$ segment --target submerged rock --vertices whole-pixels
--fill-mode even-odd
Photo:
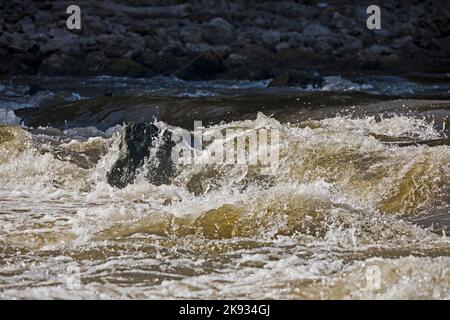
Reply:
[[[310,72],[288,71],[281,74],[274,79],[269,83],[269,87],[284,86],[295,86],[306,87],[309,85],[316,87],[322,86],[323,80],[321,77]]]
[[[131,123],[126,126],[121,138],[120,149],[118,158],[107,175],[107,180],[110,185],[120,188],[124,188],[129,184],[134,182],[137,175],[138,170],[146,170],[148,180],[155,185],[159,185],[168,183],[174,172],[173,162],[171,160],[171,154],[174,144],[171,140],[171,133],[167,129],[162,132],[154,124],[142,123]]]

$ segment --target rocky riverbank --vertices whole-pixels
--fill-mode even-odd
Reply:
[[[66,28],[67,6],[73,3],[62,1],[17,1],[0,2],[0,76],[28,74],[84,76],[100,74],[136,77],[145,77],[160,74],[174,75],[190,80],[222,78],[227,79],[260,79],[275,78],[274,85],[317,83],[322,80],[317,73],[373,72],[396,73],[424,71],[450,73],[450,6],[448,1],[385,1],[381,3],[382,30],[367,30],[366,24],[368,4],[357,1],[229,1],[225,0],[203,1],[138,0],[130,1],[115,1],[111,6],[99,1],[73,1],[81,7],[81,30],[70,31]]]

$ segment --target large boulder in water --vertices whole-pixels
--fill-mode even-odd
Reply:
[[[171,154],[174,144],[171,140],[171,132],[167,130],[161,131],[158,127],[153,124],[147,123],[132,123],[127,125],[121,137],[120,149],[118,158],[107,175],[107,180],[110,185],[120,188],[123,188],[129,184],[134,182],[138,169],[146,170],[148,180],[155,185],[165,184],[169,183],[174,171],[174,167],[171,158]]]

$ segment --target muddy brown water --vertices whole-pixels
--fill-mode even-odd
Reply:
[[[224,96],[210,97],[113,96],[99,97],[38,108],[14,110],[25,126],[0,125],[0,298],[170,298],[223,298],[364,299],[369,298],[450,299],[450,244],[448,236],[450,197],[450,158],[449,129],[450,101],[443,99],[400,99],[396,97],[353,92],[322,92],[316,93]],[[169,185],[154,186],[143,178],[123,189],[116,189],[106,183],[106,173],[117,157],[119,137],[82,129],[92,126],[103,131],[127,121],[151,121],[155,117],[164,125],[193,129],[193,120],[202,120],[207,130],[240,128],[245,134],[261,127],[280,132],[280,163],[268,176],[263,166],[214,164],[182,165]]]

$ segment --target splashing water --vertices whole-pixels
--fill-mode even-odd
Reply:
[[[414,218],[449,212],[450,148],[448,143],[431,147],[424,144],[400,145],[396,142],[446,139],[445,133],[426,120],[400,115],[387,118],[337,116],[320,120],[308,120],[293,124],[284,124],[261,114],[256,119],[218,124],[204,130],[273,128],[280,132],[280,160],[275,172],[269,175],[263,166],[207,163],[177,166],[177,174],[168,185],[155,186],[147,181],[143,170],[134,183],[121,190],[106,184],[106,175],[119,153],[119,135],[86,138],[40,133],[14,126],[0,126],[0,298],[39,298],[391,298],[450,298],[449,238],[432,228],[424,228],[415,224]],[[378,278],[374,283],[367,272],[375,269]]]

